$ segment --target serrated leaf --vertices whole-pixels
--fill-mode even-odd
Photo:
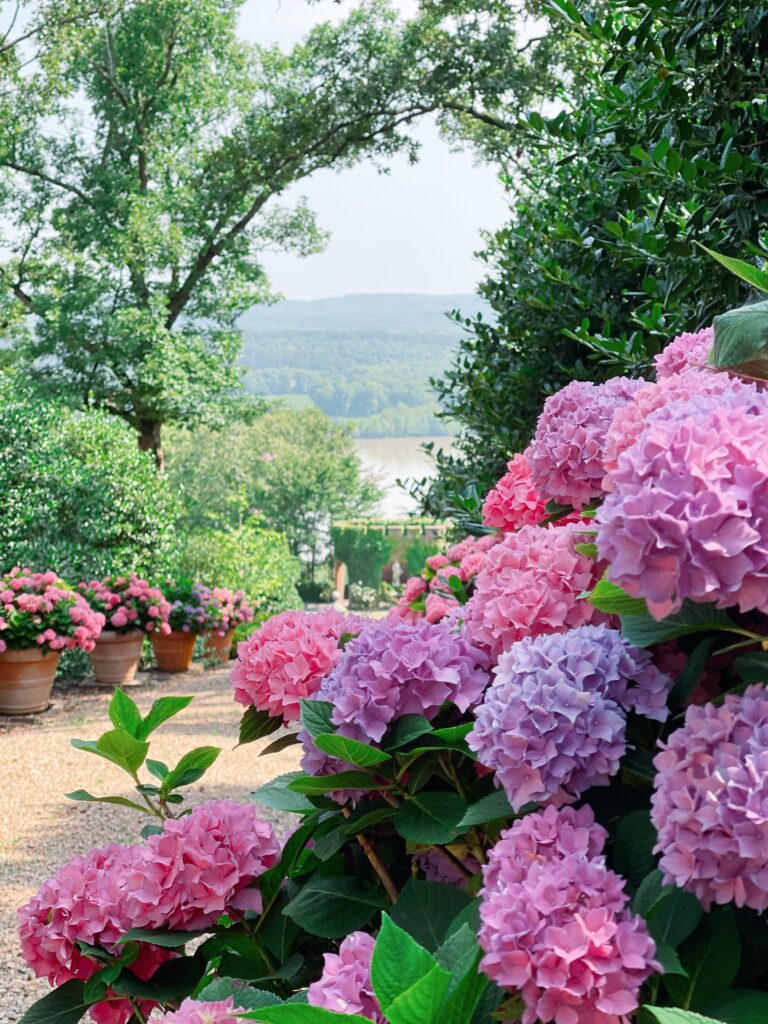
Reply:
[[[652,1018],[660,1024],[723,1024],[723,1022],[715,1020],[709,1017],[705,1017],[697,1013],[675,1007],[660,1007],[646,1006],[642,1008],[653,1017]]]
[[[183,946],[188,942],[205,934],[209,934],[212,928],[194,931],[189,931],[162,929],[155,930],[151,929],[135,928],[128,931],[118,940],[118,944],[123,944],[129,942],[146,942],[166,948],[178,948]]]
[[[467,812],[467,804],[458,794],[447,792],[437,792],[432,791],[411,794],[410,798],[402,804],[394,820],[395,828],[403,838],[417,843],[443,845],[451,842],[461,834],[459,823]]]
[[[370,1020],[355,1014],[341,1015],[335,1012],[302,1003],[287,1002],[280,1005],[250,1011],[238,1016],[242,1019],[258,1021],[264,1024],[370,1024]]]
[[[79,980],[72,980],[65,983],[35,1002],[24,1014],[17,1024],[77,1024],[83,1017],[87,1011],[89,1006],[84,997],[84,983]]]
[[[148,713],[142,721],[135,735],[140,739],[146,739],[156,728],[188,706],[194,698],[190,696],[177,697],[173,696],[167,696],[154,701]]]
[[[199,992],[195,998],[203,1002],[209,1002],[224,1001],[231,996],[235,1006],[243,1010],[257,1009],[282,1004],[280,998],[273,993],[253,988],[232,978],[220,978],[213,981]]]
[[[464,915],[472,919],[475,913],[470,909],[474,902],[465,891],[455,886],[411,878],[404,885],[391,912],[392,921],[407,932],[422,946],[430,952],[437,950],[446,939],[458,921],[458,929],[464,921]]]
[[[123,729],[136,739],[143,739],[139,732],[142,720],[138,707],[132,699],[118,687],[111,698],[108,710],[110,720],[116,729]]]
[[[239,729],[239,745],[247,744],[270,735],[283,726],[283,719],[278,716],[270,716],[267,712],[258,710],[254,707],[248,707],[242,716]]]
[[[502,818],[510,818],[516,815],[505,792],[500,789],[482,798],[470,806],[458,824],[460,830],[465,831],[473,826]]]
[[[297,895],[285,907],[283,913],[311,934],[327,938],[338,938],[364,927],[377,911],[387,906],[387,899],[377,890],[365,887],[359,879],[347,876],[334,878],[315,875],[308,881]]]
[[[732,273],[760,291],[768,292],[768,273],[760,270],[754,266],[740,259],[723,255],[718,253],[697,241],[696,244],[710,256]]]
[[[382,742],[383,750],[398,750],[421,736],[433,732],[432,726],[423,716],[416,714],[412,714],[404,716],[397,720],[387,732]]]
[[[711,630],[731,631],[736,626],[726,613],[710,604],[699,604],[686,600],[680,611],[658,621],[648,614],[640,615],[621,615],[621,631],[628,643],[643,648],[683,636]]]
[[[589,603],[599,610],[609,614],[626,615],[647,615],[647,610],[645,601],[631,597],[624,590],[603,577],[597,583],[588,598]]]
[[[331,733],[320,733],[314,737],[313,741],[316,747],[342,761],[350,763],[362,768],[368,768],[390,760],[390,755],[384,752],[361,742]]]
[[[746,373],[754,377],[765,378],[768,367],[768,299],[754,304],[734,309],[715,317],[713,321],[715,338],[709,361],[716,367]]]
[[[301,708],[300,717],[302,728],[313,738],[320,734],[333,733],[334,729],[332,718],[334,707],[331,702],[320,700],[300,699]]]
[[[149,748],[149,744],[136,739],[123,729],[117,728],[104,733],[95,741],[85,741],[74,739],[70,740],[72,747],[93,753],[117,765],[134,776],[145,760]]]
[[[306,777],[303,772],[298,771],[284,774],[259,787],[251,794],[251,798],[269,808],[299,813],[315,810],[313,804],[302,795],[288,788],[289,784],[296,779]]]
[[[390,1008],[402,994],[433,971],[438,965],[434,957],[414,940],[405,930],[396,925],[386,913],[382,919],[382,926],[376,941],[371,966],[371,977],[373,986],[384,1015],[390,1019]],[[449,973],[441,970],[447,977]]]
[[[307,795],[320,795],[342,789],[376,789],[387,788],[369,773],[360,771],[347,771],[328,776],[313,776],[299,774],[287,787],[294,792]]]

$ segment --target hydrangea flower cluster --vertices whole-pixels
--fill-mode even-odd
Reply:
[[[763,514],[768,500],[768,400],[731,408],[722,396],[686,403],[655,413],[637,441],[620,456],[613,477],[613,490],[597,513],[599,556],[610,561],[609,578],[635,597],[644,598],[652,615],[661,618],[678,609],[686,598],[699,602],[714,602],[720,607],[738,606],[743,613],[754,609],[768,612],[768,518]]]
[[[166,634],[170,632],[168,621],[170,605],[158,588],[151,587],[147,581],[133,574],[127,576],[114,576],[80,583],[77,588],[93,609],[105,617],[105,629],[120,633],[126,633],[136,630],[152,633]]]
[[[88,979],[100,966],[78,950],[78,940],[114,952],[119,937],[134,927],[195,929],[214,923],[223,912],[260,908],[260,893],[249,887],[252,881],[279,860],[280,848],[270,826],[257,817],[254,808],[226,800],[202,805],[180,819],[166,821],[163,832],[152,836],[146,843],[92,850],[86,857],[76,856],[47,882],[18,913],[22,955],[35,974],[57,985],[73,978]],[[141,977],[148,978],[172,953],[143,943],[140,958],[130,968]],[[118,1001],[98,1004],[91,1012],[98,1024],[121,1024],[131,1016],[129,1004]]]
[[[324,967],[320,979],[310,985],[308,991],[308,1004],[347,1015],[360,1015],[380,1024],[386,1024],[380,1005],[373,991],[371,976],[371,963],[374,947],[374,938],[363,931],[350,933],[340,944],[338,953],[324,953]]]
[[[575,380],[546,400],[537,424],[535,436],[526,453],[533,484],[542,495],[578,509],[602,495],[603,457],[606,436],[614,411],[633,398],[645,382],[616,376],[600,385]]]
[[[470,536],[448,548],[446,552],[428,557],[420,575],[409,578],[406,582],[403,595],[393,611],[393,616],[413,623],[424,617],[431,624],[456,614],[462,605],[451,585],[452,576],[460,582],[462,591],[466,594],[484,563],[486,553],[501,539],[496,533],[479,537]]]
[[[545,507],[546,501],[533,484],[530,467],[526,453],[515,455],[507,465],[507,471],[487,495],[482,508],[484,524],[507,533],[524,526],[534,526],[540,523],[547,515]]]
[[[207,615],[205,629],[214,632],[221,636],[225,636],[229,631],[244,623],[251,622],[254,616],[254,608],[243,590],[233,591],[227,588],[215,587],[209,592],[207,603]]]
[[[629,912],[621,878],[606,868],[601,851],[607,833],[595,824],[591,808],[556,810],[552,807],[516,821],[490,852],[482,890],[480,944],[485,953],[480,966],[499,986],[520,991],[525,1007],[521,1024],[625,1024],[626,1016],[638,1008],[639,989],[652,972],[662,970],[655,958],[655,945],[642,919]]]
[[[210,588],[187,579],[178,579],[166,578],[161,584],[162,593],[170,605],[169,622],[172,631],[177,631],[199,633],[208,628],[209,609],[213,601],[213,596]]]
[[[542,802],[554,798],[558,803],[578,797],[593,785],[606,785],[617,770],[625,749],[626,713],[631,710],[662,722],[667,716],[666,699],[673,681],[655,667],[649,653],[629,645],[617,630],[586,625],[565,633],[524,638],[500,657],[493,682],[475,713],[476,723],[466,740],[483,765],[495,770],[495,779],[504,789],[515,812],[531,801]]]
[[[245,706],[254,706],[274,717],[281,716],[287,722],[298,721],[301,699],[313,696],[321,682],[336,666],[342,653],[338,643],[343,635],[360,633],[370,620],[330,610],[314,613],[288,611],[273,617],[238,645],[238,657],[231,676],[235,700]]]
[[[0,653],[8,648],[18,650],[39,647],[43,652],[79,648],[87,652],[93,650],[95,641],[105,624],[104,616],[91,608],[84,597],[70,588],[52,572],[34,573],[27,569],[16,567],[0,578]]]
[[[657,379],[661,380],[668,377],[705,367],[714,341],[714,328],[710,326],[697,332],[686,332],[677,337],[658,354],[654,357],[654,361]]]
[[[603,621],[605,617],[579,595],[585,590],[591,590],[597,579],[596,565],[592,559],[576,550],[574,545],[588,538],[577,524],[567,524],[556,530],[539,527],[526,527],[508,535],[486,555],[486,565],[476,578],[474,593],[464,609],[464,632],[472,643],[487,650],[495,660],[515,642],[527,636],[564,631],[587,623]]]
[[[753,684],[742,696],[728,695],[722,705],[689,706],[682,727],[671,734],[654,761],[657,772],[652,803],[652,821],[658,832],[657,847],[665,883],[672,883],[695,894],[707,911],[714,904],[735,903],[764,913],[768,905],[768,688]]]
[[[234,1000],[230,997],[223,1001],[202,1001],[191,999],[185,999],[177,1010],[164,1015],[157,1020],[157,1024],[241,1024],[241,1018],[236,1016],[244,1011],[234,1005]]]

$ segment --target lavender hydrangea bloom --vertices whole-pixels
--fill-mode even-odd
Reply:
[[[672,405],[656,412],[636,442],[620,455],[613,477],[613,490],[597,513],[599,557],[610,561],[609,578],[635,597],[645,598],[650,613],[661,619],[679,608],[685,598],[724,607],[738,606],[741,611],[768,611],[768,517],[763,513],[768,504],[768,395],[748,390],[745,406],[738,396],[705,397]]]
[[[371,979],[371,962],[375,943],[373,937],[363,932],[352,932],[340,945],[338,954],[324,953],[324,968],[320,979],[309,986],[308,1001],[310,1005],[349,1015],[360,1015],[380,1024],[386,1024],[379,1003],[373,991]]]
[[[726,696],[723,706],[708,705],[688,707],[683,727],[672,733],[653,762],[657,770],[651,816],[658,833],[656,852],[662,853],[660,863],[666,884],[671,882],[695,894],[708,911],[713,904],[735,903],[763,913],[768,907],[768,687],[753,684],[742,696]]]
[[[603,626],[583,626],[563,634],[543,635],[518,641],[499,660],[494,680],[475,713],[476,721],[467,741],[483,765],[495,769],[497,781],[504,789],[517,812],[528,802],[577,797],[593,785],[605,785],[617,771],[625,749],[626,712],[632,710],[661,721],[667,717],[666,699],[673,681],[655,668],[648,652],[629,646],[619,632]]]
[[[546,400],[537,424],[535,436],[526,453],[533,483],[542,495],[579,509],[593,499],[602,495],[602,481],[604,476],[603,455],[605,437],[615,410],[632,399],[646,381],[617,377],[598,385],[588,382],[574,381]]]

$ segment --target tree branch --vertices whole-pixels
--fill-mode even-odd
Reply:
[[[15,13],[12,23],[0,44],[0,54],[14,48],[20,43],[25,41],[33,37],[41,32],[47,27],[60,28],[73,23],[89,18],[100,10],[98,7],[92,7],[83,12],[61,19],[48,24],[44,21],[38,24],[23,34],[8,42],[8,37],[17,17]],[[17,14],[19,4],[17,4]]]
[[[89,196],[75,185],[70,184],[39,169],[24,166],[7,159],[0,158],[0,166],[4,166],[31,177],[34,177],[71,193],[75,195],[88,205],[91,206],[91,201]]]

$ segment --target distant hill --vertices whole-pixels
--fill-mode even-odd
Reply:
[[[457,308],[466,316],[488,308],[474,295],[370,294],[306,301],[286,301],[270,307],[254,307],[239,320],[243,341],[242,364],[247,368],[246,386],[255,393],[283,399],[295,407],[313,403],[335,418],[354,420],[359,437],[445,434],[450,427],[435,418],[436,404],[427,380],[448,368],[461,334],[461,328],[445,314]]]

